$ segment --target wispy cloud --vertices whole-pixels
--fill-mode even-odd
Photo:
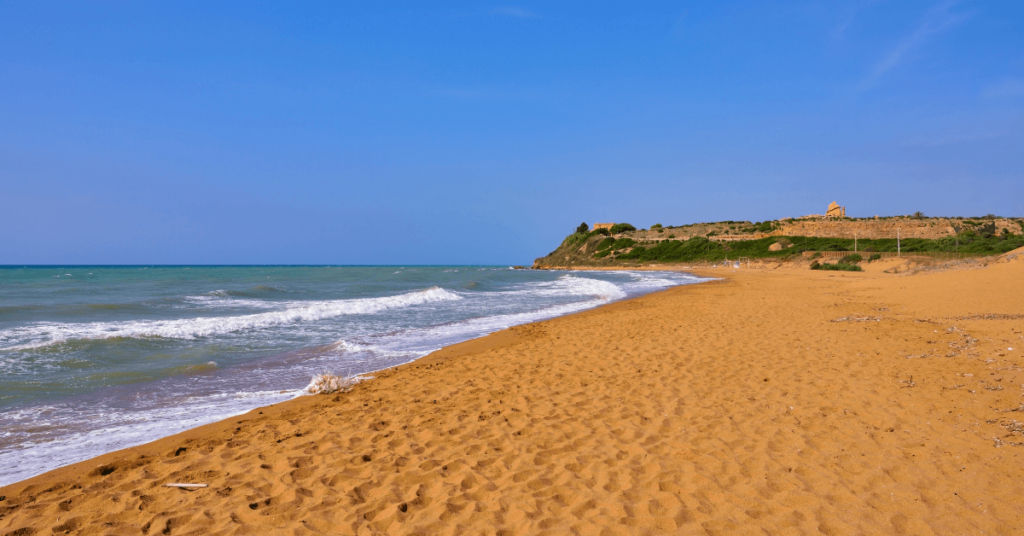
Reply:
[[[983,98],[1010,98],[1024,96],[1024,79],[1011,79],[988,87],[983,90],[981,94]]]
[[[521,7],[513,6],[499,6],[492,9],[490,13],[493,15],[505,16],[510,17],[527,19],[532,18],[540,18],[540,15],[534,12]]]
[[[878,61],[858,86],[858,90],[866,90],[877,85],[885,74],[903,64],[909,54],[924,44],[930,36],[948,29],[958,24],[967,18],[967,14],[951,13],[951,8],[958,2],[950,1],[945,1],[934,6],[928,11],[914,30],[903,38]]]

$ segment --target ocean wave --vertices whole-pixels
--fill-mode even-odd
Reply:
[[[340,340],[328,346],[329,350],[337,353],[348,354],[356,353],[369,354],[375,357],[394,358],[421,356],[422,352],[414,350],[390,350],[379,346],[362,344],[352,342],[344,340]],[[327,355],[323,357],[335,357]]]
[[[0,350],[24,350],[57,344],[76,339],[145,338],[191,339],[298,322],[307,322],[345,315],[371,314],[386,310],[428,303],[461,300],[462,296],[438,287],[432,287],[425,290],[385,297],[311,302],[290,302],[289,307],[283,310],[248,315],[165,320],[107,322],[74,324],[62,323],[41,323],[0,331]]]
[[[230,307],[239,308],[272,308],[281,306],[281,301],[265,301],[264,298],[270,299],[284,297],[295,293],[285,289],[263,285],[258,285],[249,289],[239,290],[228,290],[220,289],[181,298],[182,301],[192,304],[210,308],[226,308]]]
[[[530,289],[491,294],[526,294],[534,296],[553,295],[577,295],[591,298],[573,302],[550,305],[527,311],[490,315],[399,332],[381,338],[379,346],[373,347],[374,351],[425,355],[446,345],[476,337],[518,325],[552,318],[585,310],[626,297],[628,293],[613,283],[602,280],[563,275],[558,280],[540,283]]]
[[[701,282],[708,279],[682,274],[678,275],[674,275],[672,279],[664,277],[664,274],[639,272],[627,272],[634,280],[626,284],[630,291],[647,291],[658,288],[665,288],[682,284]]]
[[[594,296],[608,301],[625,298],[627,294],[622,288],[612,282],[596,279],[575,276],[566,274],[558,278],[552,285],[553,288],[572,295]]]
[[[236,298],[218,295],[208,295],[188,296],[180,299],[189,305],[179,305],[180,308],[190,308],[197,307],[209,309],[223,309],[227,308],[250,309],[269,309],[282,308],[283,302],[266,301],[257,299],[246,299]]]
[[[236,290],[226,290],[222,289],[214,290],[204,294],[208,296],[231,297],[260,297],[277,294],[288,294],[292,292],[286,289],[268,285],[257,285],[248,289]]]
[[[0,316],[7,315],[15,315],[44,309],[44,307],[40,305],[17,305],[13,306],[0,306]]]
[[[608,298],[598,298],[571,303],[554,305],[529,311],[474,318],[395,333],[382,338],[379,348],[386,349],[394,348],[396,352],[403,352],[411,355],[415,354],[426,355],[447,345],[481,336],[514,326],[548,319],[589,309],[610,302]]]
[[[524,295],[531,295],[541,297],[574,296],[587,296],[609,301],[625,298],[627,294],[623,289],[614,283],[608,281],[577,276],[570,274],[564,274],[556,280],[529,284],[524,288],[518,290],[497,292],[493,294]]]
[[[141,444],[198,426],[248,412],[255,407],[281,402],[302,395],[298,390],[226,393],[189,397],[176,404],[148,408],[140,411],[126,412],[103,406],[91,408],[60,406],[36,407],[20,411],[10,411],[0,414],[0,454],[6,462],[0,467],[0,486],[14,483],[63,465],[79,462],[104,453]],[[90,430],[74,425],[84,422],[101,425]]]

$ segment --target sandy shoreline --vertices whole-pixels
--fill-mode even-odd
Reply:
[[[982,269],[901,277],[878,273],[823,273],[804,270],[701,270],[721,281],[679,287],[559,318],[521,326],[453,346],[384,373],[344,395],[300,398],[57,470],[0,489],[0,534],[255,534],[259,533],[404,534],[509,534],[808,533],[1015,534],[1024,528],[1024,445],[1024,395],[1024,262],[1021,258]],[[211,487],[191,492],[161,486],[168,482],[204,482]]]

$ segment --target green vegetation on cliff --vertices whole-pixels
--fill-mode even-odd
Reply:
[[[664,262],[718,261],[727,258],[747,257],[751,258],[786,257],[805,251],[854,251],[854,239],[802,237],[770,237],[757,240],[718,242],[702,237],[695,237],[685,241],[675,240],[662,241],[648,247],[641,245],[624,254],[617,256],[618,260],[633,260],[641,262],[659,261]],[[899,249],[904,253],[925,252],[958,252],[968,254],[1000,254],[1024,246],[1024,235],[1007,235],[987,238],[976,236],[960,236],[958,247],[956,237],[933,240],[929,239],[902,239]],[[858,240],[857,249],[863,252],[897,252],[897,240],[893,239]],[[768,249],[775,243],[784,239],[791,243],[790,247],[775,252]]]
[[[677,239],[638,241],[628,236],[611,237],[597,232],[577,232],[566,238],[562,245],[547,257],[538,260],[538,264],[543,266],[636,264],[650,262],[676,263],[699,262],[716,262],[727,259],[748,258],[790,258],[808,251],[854,252],[854,239],[795,236],[774,236],[753,240],[715,241],[701,235],[684,240]],[[963,230],[959,235],[936,239],[901,239],[899,248],[905,255],[920,252],[957,252],[970,255],[998,255],[1024,246],[1024,235],[1004,232],[995,235],[993,227],[983,225]],[[897,251],[897,239],[859,239],[856,250],[866,254]],[[851,255],[841,261],[842,265],[855,266],[862,258]]]

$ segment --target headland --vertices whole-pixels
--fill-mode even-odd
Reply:
[[[807,266],[813,261],[824,257],[823,261],[854,255],[846,264],[860,264],[861,259],[871,261],[892,257],[910,257],[919,264],[928,260],[947,261],[993,257],[1024,246],[1024,218],[1009,218],[990,215],[972,218],[927,217],[920,213],[912,215],[863,218],[848,217],[844,208],[833,201],[824,214],[757,222],[743,221],[727,221],[669,226],[655,224],[647,229],[639,229],[628,223],[597,223],[592,230],[584,223],[565,239],[554,251],[534,262],[533,268],[572,267],[633,267],[657,265],[715,265],[727,261]]]

